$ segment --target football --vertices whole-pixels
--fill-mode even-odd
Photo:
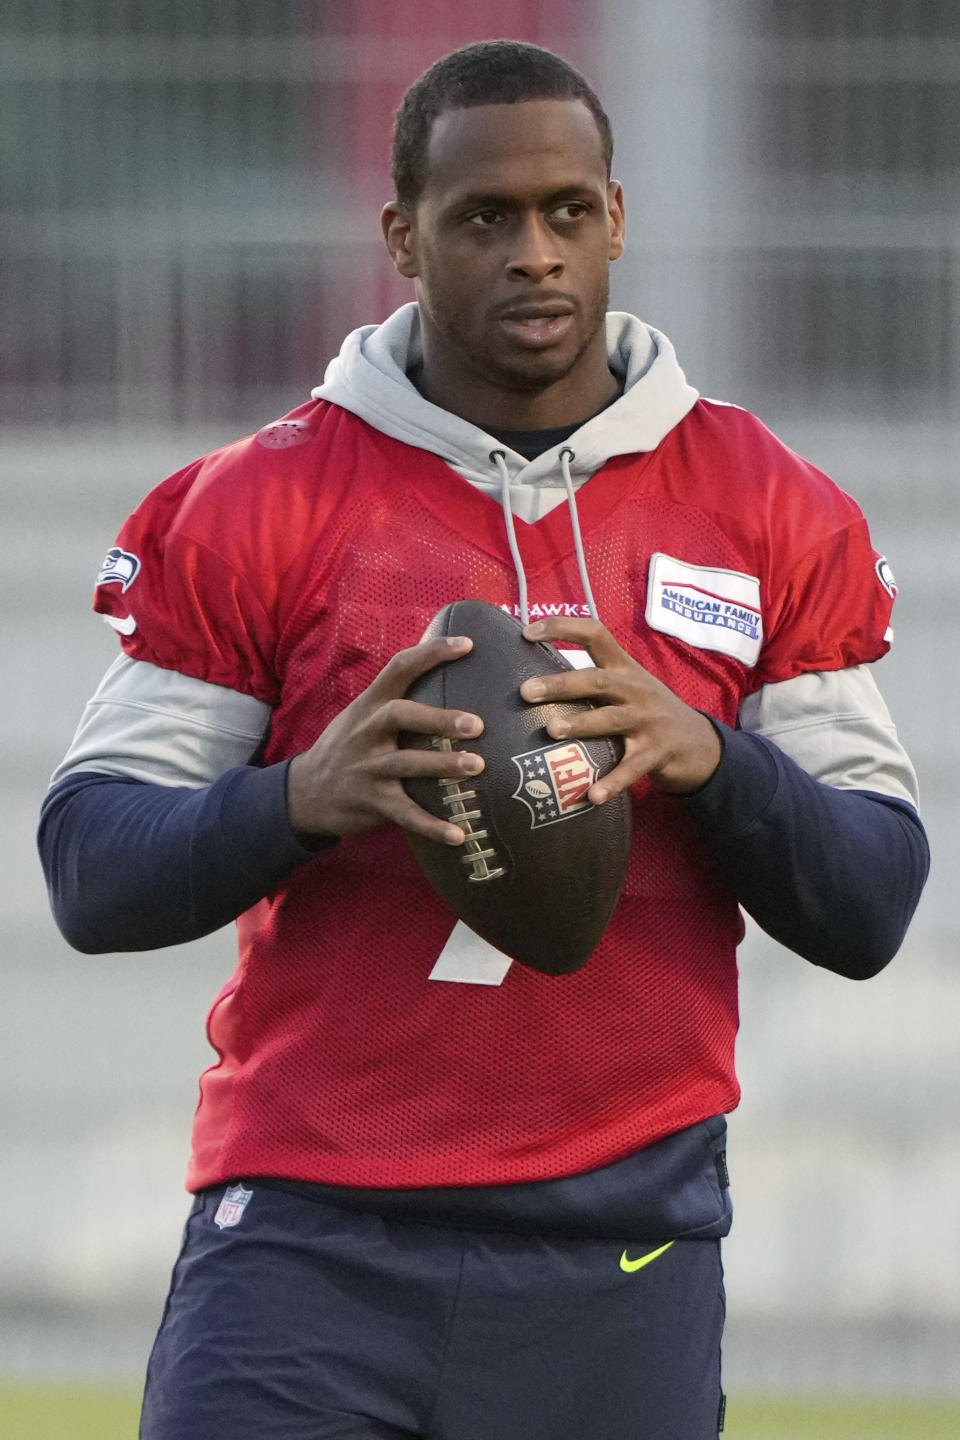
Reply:
[[[405,779],[406,791],[424,810],[460,825],[468,837],[462,846],[449,846],[406,832],[422,873],[459,918],[502,953],[546,975],[560,975],[580,970],[596,947],[610,919],[622,887],[630,850],[631,804],[628,790],[596,807],[585,798],[591,784],[618,764],[623,748],[618,737],[555,741],[545,728],[551,718],[581,713],[591,702],[528,703],[518,693],[523,682],[531,677],[574,668],[552,644],[525,640],[520,623],[495,605],[469,598],[446,605],[433,620],[423,636],[470,635],[475,645],[467,655],[433,669],[416,680],[406,697],[437,707],[461,709],[480,715],[486,727],[480,737],[457,741],[406,733],[400,738],[403,748],[465,748],[484,757],[485,768],[479,775],[456,780]]]

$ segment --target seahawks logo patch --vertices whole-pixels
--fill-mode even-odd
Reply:
[[[141,568],[141,561],[137,556],[118,547],[112,547],[107,553],[98,573],[96,585],[119,584],[124,593],[128,590],[136,578]]]
[[[880,583],[893,600],[897,597],[897,588],[892,569],[886,557],[882,556],[876,561],[875,572]]]

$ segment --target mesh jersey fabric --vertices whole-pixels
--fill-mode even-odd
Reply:
[[[187,1184],[194,1189],[246,1173],[355,1186],[403,1187],[510,1183],[573,1174],[606,1164],[735,1104],[736,946],[742,930],[738,908],[677,800],[641,782],[634,788],[634,837],[625,889],[604,938],[583,971],[555,980],[514,965],[500,988],[442,984],[427,979],[456,919],[424,881],[396,827],[382,827],[298,868],[285,884],[238,920],[240,964],[209,1012],[208,1034],[219,1059],[202,1077]],[[122,642],[131,655],[255,695],[274,707],[266,764],[303,750],[448,600],[470,596],[513,607],[516,583],[499,507],[431,454],[387,437],[335,405],[314,401],[278,423],[295,442],[274,443],[275,427],[195,463],[157,488],[126,523],[116,543],[140,561],[134,584],[98,588],[96,607],[137,626]],[[592,584],[604,622],[627,651],[687,702],[732,725],[744,694],[771,680],[873,660],[885,652],[890,603],[857,505],[742,410],[700,401],[653,453],[612,458],[577,494]],[[756,666],[650,628],[645,619],[647,575],[655,553],[758,580],[766,639]],[[544,611],[579,613],[582,599],[568,517],[562,508],[517,531],[532,601]]]

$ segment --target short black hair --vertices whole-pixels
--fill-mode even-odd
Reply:
[[[427,153],[433,122],[444,111],[488,104],[506,104],[539,99],[580,99],[592,112],[599,132],[609,180],[612,162],[613,139],[610,121],[593,89],[577,69],[550,51],[529,43],[497,38],[468,45],[440,57],[408,89],[395,115],[392,149],[392,173],[398,201],[409,209],[415,206],[427,178]]]

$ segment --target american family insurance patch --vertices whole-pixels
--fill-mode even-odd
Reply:
[[[724,653],[750,666],[755,665],[759,657],[763,636],[759,579],[741,572],[694,565],[657,551],[650,560],[646,621],[651,628],[679,639],[697,648]]]

